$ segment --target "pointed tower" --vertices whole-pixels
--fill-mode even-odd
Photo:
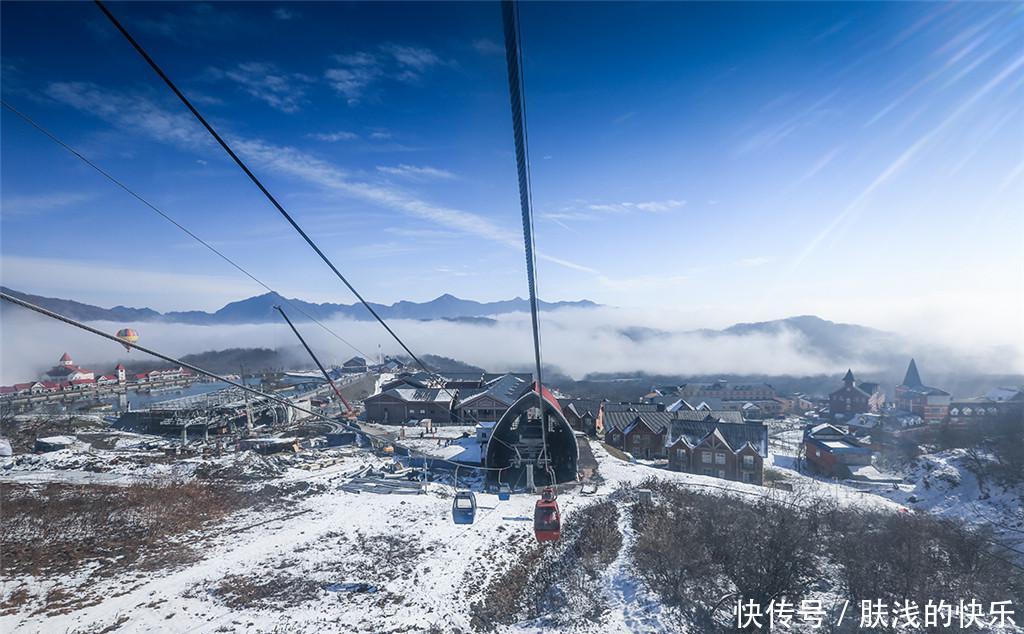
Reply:
[[[907,371],[903,380],[902,385],[909,387],[919,387],[923,386],[915,361],[912,357],[910,361]]]
[[[59,361],[59,365],[65,367],[70,367],[74,366],[73,360],[66,351],[61,357]]]
[[[115,369],[118,383],[123,385],[126,381],[126,369],[123,364],[119,363]]]
[[[849,388],[854,386],[855,380],[854,376],[851,369],[849,369],[843,379],[844,384]]]

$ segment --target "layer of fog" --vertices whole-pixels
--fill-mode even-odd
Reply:
[[[671,314],[611,309],[563,309],[542,314],[542,347],[546,363],[577,379],[587,374],[639,372],[664,375],[694,375],[727,374],[804,376],[839,373],[852,366],[860,374],[882,372],[889,376],[903,368],[881,367],[879,341],[851,342],[852,353],[832,354],[831,359],[793,330],[743,336],[700,333],[674,326]],[[3,314],[0,361],[0,379],[4,384],[32,380],[54,364],[63,352],[69,352],[75,360],[105,374],[121,359],[147,359],[138,351],[128,354],[117,344],[22,310],[6,310]],[[532,355],[529,319],[524,313],[499,316],[493,326],[449,321],[394,320],[391,324],[417,354],[433,354],[453,358],[494,371],[530,369]],[[141,344],[173,356],[238,347],[257,347],[292,350],[298,342],[283,323],[224,326],[196,326],[168,323],[130,324],[140,332]],[[969,351],[950,352],[949,348],[899,339],[898,345],[888,340],[882,354],[926,357],[932,371],[948,371],[953,363],[971,365],[970,369],[996,373],[1024,372],[1024,356],[1019,346],[1007,346],[997,352]],[[380,350],[389,355],[402,352],[377,323],[336,318],[326,325],[371,358]],[[357,353],[312,322],[298,325],[326,363],[339,364]],[[115,332],[127,324],[101,323],[91,324],[107,332]],[[296,358],[296,365],[313,365]]]

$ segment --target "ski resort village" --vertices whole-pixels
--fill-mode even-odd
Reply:
[[[1024,634],[1024,11],[1021,2],[478,2],[308,1],[8,2],[0,10],[0,634],[221,633],[250,634],[714,634],[726,632],[853,634]]]
[[[916,605],[921,624],[928,601],[943,601],[939,619],[977,618],[978,631],[1015,631],[1007,606],[1016,606],[1024,561],[1020,437],[1024,390],[995,386],[985,394],[959,397],[925,384],[914,360],[892,394],[848,370],[828,394],[782,393],[766,383],[707,382],[652,386],[628,401],[576,396],[545,385],[540,401],[531,374],[419,369],[408,358],[353,359],[333,368],[250,373],[201,382],[181,367],[123,376],[109,393],[98,386],[62,392],[59,401],[26,401],[24,388],[5,393],[0,465],[4,581],[0,625],[6,631],[160,631],[251,632],[704,631],[735,628],[746,600],[762,606],[758,622],[784,618],[799,632],[845,620],[857,630],[876,600],[886,602],[889,620]],[[85,372],[66,355],[44,378]],[[166,389],[142,394],[143,377],[167,376]],[[530,424],[543,411],[544,429]]]

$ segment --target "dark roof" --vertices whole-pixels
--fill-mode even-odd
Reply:
[[[664,406],[657,403],[605,403],[604,408],[605,412],[656,412],[663,411]]]
[[[861,386],[854,384],[845,383],[843,386],[834,391],[830,393],[830,397],[831,396],[844,392],[849,388],[866,396],[870,396],[870,393],[868,392]]]
[[[742,414],[738,411],[712,410],[680,410],[673,413],[673,418],[677,420],[694,421],[716,421],[728,423],[743,423]]]
[[[531,385],[518,376],[510,373],[499,377],[489,382],[483,390],[475,390],[468,396],[461,398],[463,404],[480,396],[486,395],[507,406],[511,406]],[[460,390],[460,396],[466,393]]]
[[[909,387],[922,387],[923,385],[914,359],[912,358],[910,362],[903,381],[902,385]]]
[[[866,393],[870,395],[875,393],[879,391],[879,384],[876,382],[859,382],[858,387]]]
[[[666,441],[666,445],[672,445],[681,438],[685,439],[691,446],[695,445],[717,429],[721,435],[734,451],[738,451],[749,442],[763,459],[768,456],[768,434],[767,427],[761,424],[743,423],[730,423],[700,420],[673,420],[669,427],[669,435]]]
[[[567,409],[571,406],[574,411],[581,417],[585,415],[589,412],[595,418],[598,414],[603,401],[599,399],[571,398],[560,398],[558,402],[562,405],[563,411]]]
[[[672,420],[673,414],[669,412],[658,412],[614,411],[610,412],[606,411],[603,420],[604,428],[606,433],[614,430],[621,431],[625,430],[639,418],[643,418],[649,427],[660,434]]]
[[[447,390],[435,388],[426,388],[406,387],[402,387],[392,388],[377,394],[367,397],[366,401],[378,400],[385,396],[409,403],[422,403],[427,402],[450,403],[452,399],[452,395]]]
[[[844,382],[848,382],[853,383],[855,380],[854,376],[852,372],[852,369],[848,369],[847,373],[846,374],[843,379]]]
[[[950,394],[942,389],[921,385],[910,387],[906,391],[917,394],[927,396],[934,395],[943,396],[947,396]]]

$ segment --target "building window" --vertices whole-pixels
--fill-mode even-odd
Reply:
[[[754,474],[750,472],[744,472],[743,475],[743,481],[747,483],[753,483],[754,479],[753,476]]]
[[[743,467],[749,469],[754,469],[754,457],[749,455],[743,456]]]
[[[675,454],[676,452],[676,457],[677,461],[681,462],[685,462],[686,458],[686,454],[685,449],[676,449]]]
[[[717,472],[717,477],[721,479],[725,479],[726,478],[726,474],[725,470],[719,469]]]
[[[641,437],[638,435],[632,437],[632,444],[635,446],[639,446],[641,443]]]
[[[717,452],[715,455],[715,464],[722,465],[726,464],[726,458],[725,453],[721,452]]]
[[[703,475],[713,477],[714,475],[714,469],[709,468],[705,468],[704,470],[703,468]]]
[[[708,451],[702,451],[702,462],[705,464],[712,464],[712,452]]]

